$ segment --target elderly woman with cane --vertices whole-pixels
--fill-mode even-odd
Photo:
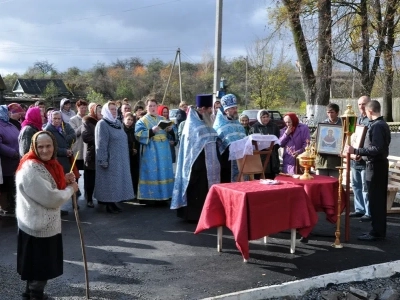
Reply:
[[[26,289],[22,296],[23,299],[38,300],[47,299],[44,290],[48,280],[63,275],[63,254],[61,228],[60,206],[71,198],[78,188],[73,173],[64,174],[63,168],[56,159],[57,145],[52,133],[45,131],[39,131],[32,138],[30,151],[23,156],[16,172],[17,204],[16,214],[18,226],[17,270],[22,280],[26,281]]]

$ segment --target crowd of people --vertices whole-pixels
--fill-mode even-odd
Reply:
[[[229,94],[214,102],[211,94],[196,95],[195,105],[190,106],[185,102],[180,103],[176,123],[169,119],[169,107],[159,104],[154,97],[147,98],[144,106],[137,105],[133,108],[126,99],[120,103],[109,101],[104,105],[77,100],[75,112],[69,99],[61,100],[59,109],[52,107],[46,108],[45,103],[39,101],[27,109],[16,103],[0,106],[0,150],[1,166],[0,207],[10,215],[16,214],[19,229],[18,238],[18,272],[27,283],[25,294],[28,299],[41,299],[47,280],[58,276],[62,270],[61,215],[69,213],[63,207],[73,194],[85,196],[87,208],[103,205],[108,213],[119,214],[122,210],[118,203],[126,201],[139,201],[146,204],[170,203],[170,208],[177,211],[177,216],[187,221],[198,222],[209,189],[213,184],[239,181],[239,171],[236,160],[229,160],[230,144],[252,134],[275,135],[277,139],[264,171],[265,178],[273,179],[281,172],[291,175],[301,172],[296,159],[315,135],[311,136],[307,125],[300,123],[296,113],[284,114],[285,127],[281,131],[271,119],[268,111],[261,109],[258,113],[256,123],[250,127],[248,115],[239,115],[236,95]],[[390,140],[390,130],[380,114],[380,103],[364,96],[358,100],[360,114],[357,123],[369,127],[364,145],[347,146],[344,150],[351,154],[352,185],[354,193],[355,211],[349,216],[360,217],[360,221],[372,221],[372,230],[358,239],[372,241],[386,237],[386,213],[387,159]],[[342,163],[340,155],[318,154],[315,167],[318,174],[338,177],[337,167]],[[338,104],[330,103],[326,108],[327,115],[326,124],[341,126]],[[76,181],[81,177],[79,170],[83,171],[84,191],[79,191]],[[51,258],[44,263],[44,254]],[[176,161],[176,170],[174,175],[173,165]],[[266,160],[266,156],[261,156],[262,163]],[[279,158],[281,148],[282,165]]]

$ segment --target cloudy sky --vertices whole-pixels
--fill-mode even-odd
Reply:
[[[0,0],[1,21],[0,38],[0,74],[5,75],[14,72],[22,73],[36,61],[46,60],[54,64],[58,71],[65,71],[68,67],[76,66],[82,69],[88,69],[98,62],[109,63],[116,60],[134,56],[142,58],[145,62],[153,58],[159,58],[165,61],[173,61],[177,47],[181,49],[181,61],[199,62],[204,52],[214,53],[216,0],[67,0]],[[266,7],[272,2],[268,0],[223,0],[223,19],[222,56],[228,58],[246,55],[246,50],[256,39],[265,37],[269,33]]]

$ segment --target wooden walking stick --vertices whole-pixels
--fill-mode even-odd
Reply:
[[[87,263],[85,247],[84,243],[83,234],[81,229],[80,220],[77,207],[78,207],[77,202],[76,193],[74,193],[73,196],[73,204],[74,212],[78,229],[80,240],[84,265],[85,274],[86,288],[86,299],[89,299],[89,280],[87,267]],[[78,151],[74,159],[71,169],[70,173],[72,173],[79,151]]]

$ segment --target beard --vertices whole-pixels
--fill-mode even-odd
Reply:
[[[239,114],[236,112],[231,115],[228,115],[228,117],[232,120],[238,120],[239,118]]]
[[[203,122],[204,121],[206,126],[212,128],[213,126],[213,121],[211,119],[211,114],[207,112],[206,112],[202,113]]]

